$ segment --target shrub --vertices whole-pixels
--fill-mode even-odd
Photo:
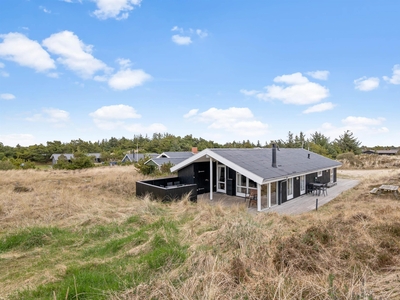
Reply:
[[[14,169],[14,165],[9,161],[0,161],[0,170],[10,170]]]

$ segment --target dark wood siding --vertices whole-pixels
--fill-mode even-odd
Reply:
[[[334,182],[337,182],[337,168],[334,168]]]
[[[234,196],[236,195],[236,171],[228,167],[227,168],[227,176],[228,174],[227,181],[227,195]]]
[[[195,181],[194,172],[194,165],[192,164],[178,171],[178,176],[180,179],[181,183],[188,184],[193,184],[198,182]]]
[[[287,185],[286,181],[280,181],[278,185],[279,187],[279,193],[281,201],[279,204],[285,203],[287,200]]]
[[[293,198],[299,197],[300,195],[300,177],[298,176],[296,177],[294,177],[293,180],[294,191]]]

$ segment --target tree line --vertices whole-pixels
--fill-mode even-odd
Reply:
[[[315,132],[308,137],[302,132],[294,135],[290,130],[285,140],[282,139],[266,142],[262,144],[258,140],[256,144],[247,140],[230,142],[223,144],[201,138],[196,138],[191,135],[187,135],[183,137],[177,136],[167,133],[155,133],[151,136],[136,135],[131,139],[123,137],[118,139],[114,137],[93,142],[79,139],[64,143],[60,141],[48,141],[45,145],[41,144],[37,144],[25,147],[18,145],[15,147],[5,146],[0,141],[0,160],[2,163],[6,162],[10,168],[11,164],[16,168],[25,168],[32,167],[32,163],[46,164],[50,162],[50,158],[52,154],[72,153],[78,158],[82,158],[82,154],[93,153],[101,153],[102,161],[120,161],[128,153],[132,153],[137,150],[140,153],[160,153],[170,151],[191,151],[192,147],[197,147],[199,151],[209,148],[267,148],[275,144],[279,147],[286,148],[301,148],[308,149],[313,152],[335,159],[339,154],[350,152],[356,154],[361,154],[361,143],[354,135],[351,131],[347,131],[331,142],[330,138],[319,132]]]

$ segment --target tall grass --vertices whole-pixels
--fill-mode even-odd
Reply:
[[[271,213],[249,214],[244,204],[229,207],[204,203],[193,204],[187,199],[177,202],[165,204],[134,197],[135,181],[141,178],[133,168],[101,168],[83,171],[5,171],[0,178],[0,212],[0,289],[6,297],[17,299],[259,299],[400,299],[400,201],[389,194],[369,195],[370,188],[383,184],[400,184],[400,170],[362,172],[361,184],[316,211],[298,216],[288,216]],[[13,191],[16,185],[27,187],[31,191],[20,193]],[[347,171],[347,177],[361,174]]]

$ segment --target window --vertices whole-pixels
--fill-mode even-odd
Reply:
[[[293,197],[293,178],[291,178],[287,180],[287,200],[292,199]]]
[[[318,171],[318,172],[317,176],[320,177],[322,176],[322,171]]]
[[[306,182],[305,176],[303,175],[304,176],[300,176],[300,194],[304,194],[305,192],[306,186],[305,182]]]

